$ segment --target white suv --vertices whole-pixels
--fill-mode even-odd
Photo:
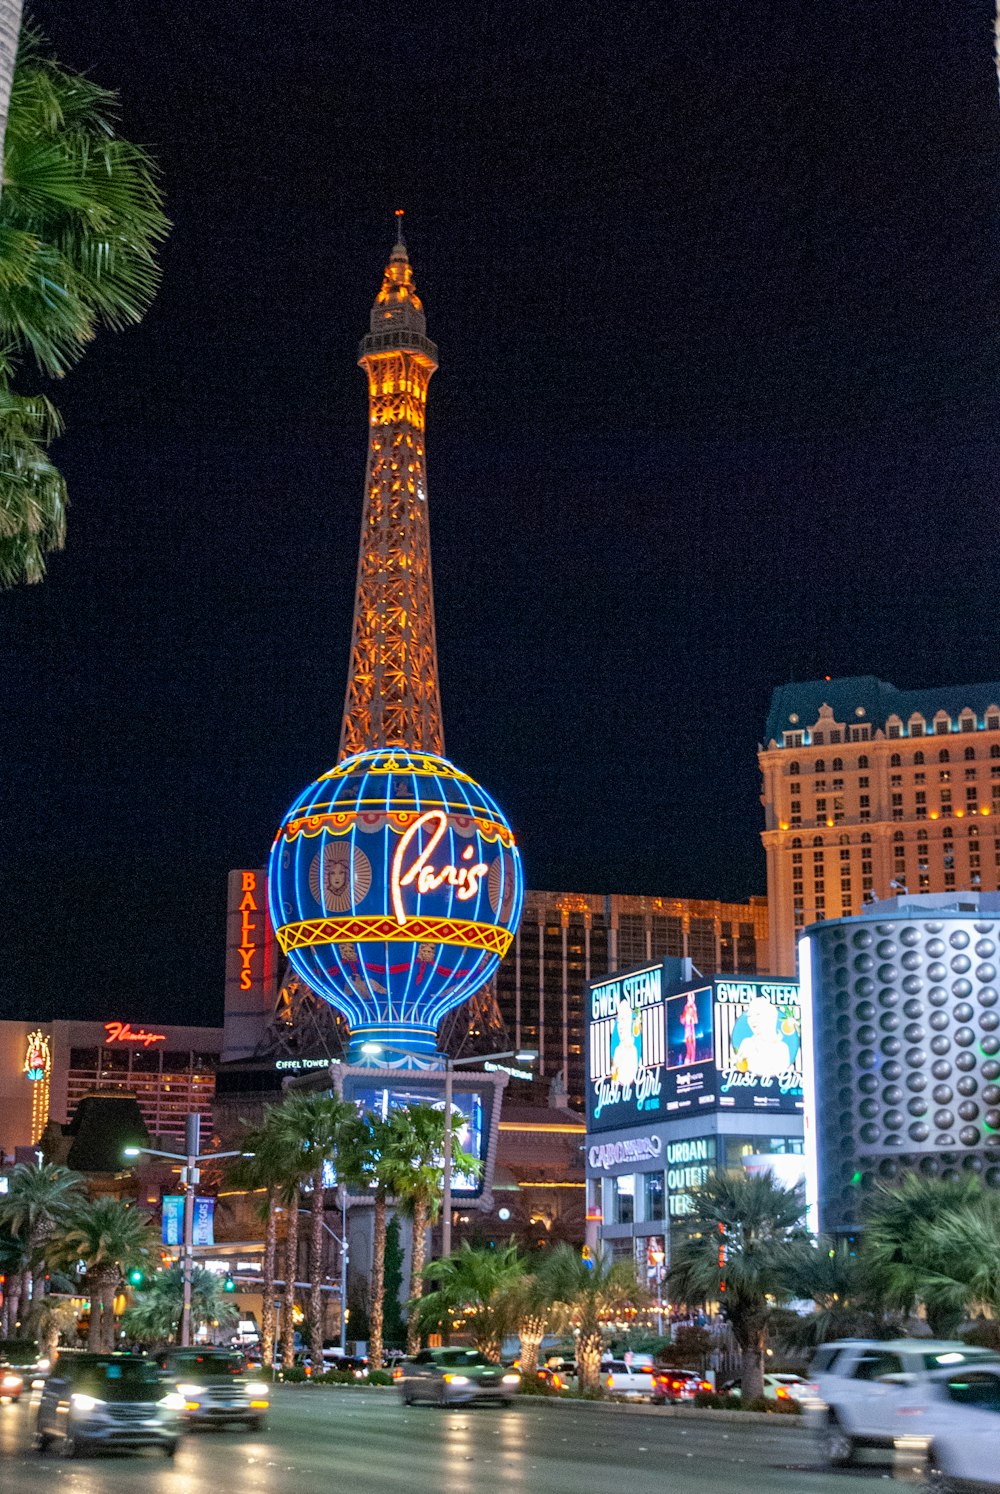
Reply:
[[[912,1389],[936,1372],[964,1365],[1000,1364],[1000,1357],[992,1351],[970,1347],[962,1343],[917,1339],[882,1341],[857,1339],[824,1344],[816,1351],[809,1373],[817,1391],[803,1403],[810,1420],[821,1436],[827,1461],[836,1467],[850,1464],[861,1448],[892,1450],[898,1445],[918,1451],[926,1450],[929,1439],[922,1424],[916,1425],[911,1417]]]

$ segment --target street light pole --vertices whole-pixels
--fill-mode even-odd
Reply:
[[[181,1178],[184,1189],[184,1217],[182,1259],[182,1287],[181,1346],[188,1347],[191,1340],[191,1286],[193,1251],[193,1228],[195,1188],[200,1179],[199,1162],[253,1155],[239,1150],[231,1150],[200,1154],[200,1113],[186,1115],[185,1132],[185,1154],[180,1154],[150,1147],[128,1146],[123,1149],[124,1158],[133,1159],[142,1155],[165,1158],[182,1164]]]
[[[341,1318],[340,1341],[341,1355],[346,1356],[347,1310],[347,1280],[348,1258],[347,1225],[347,1188],[342,1182],[340,1186],[342,1217],[341,1257]]]
[[[445,1112],[444,1147],[442,1192],[442,1223],[441,1250],[442,1258],[447,1259],[451,1253],[452,1223],[452,1167],[453,1121],[452,1109],[453,1101],[453,1065],[451,1057],[446,1054],[445,1065],[444,1106]]]
[[[183,1348],[191,1345],[191,1306],[194,1200],[194,1190],[200,1175],[197,1164],[200,1147],[200,1114],[194,1113],[186,1116],[185,1139],[186,1163],[184,1174],[185,1196],[184,1201],[183,1261],[182,1265],[183,1297],[180,1343]]]

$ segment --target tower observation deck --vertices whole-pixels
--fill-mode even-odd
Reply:
[[[401,213],[396,213],[400,229],[371,312],[370,331],[359,346],[359,364],[367,373],[369,389],[369,438],[350,665],[340,745],[340,760],[362,750],[393,746],[443,755],[444,743],[436,644],[427,495],[425,430],[428,383],[438,365],[436,345],[426,337],[426,320],[401,232]]]

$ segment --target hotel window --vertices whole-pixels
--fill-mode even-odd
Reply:
[[[801,865],[802,861],[802,851],[794,851],[791,858],[793,865]]]
[[[852,726],[849,730],[849,739],[853,742],[859,742],[868,741],[870,737],[870,728],[866,725],[864,726]]]
[[[938,754],[938,763],[946,763],[950,762],[950,753],[948,749],[942,749]]]
[[[793,881],[793,896],[801,896],[804,892],[804,885],[801,880]]]
[[[890,777],[890,783],[892,787],[902,787],[902,774],[892,774]]]
[[[915,796],[915,800],[918,805],[922,804],[926,804],[926,790],[917,790]]]
[[[966,768],[964,772],[965,781],[975,781],[977,776],[977,768]]]
[[[839,744],[842,738],[842,733],[838,730],[831,730],[829,734],[829,740],[831,745]]]
[[[944,884],[946,889],[950,889],[955,887],[955,875],[954,871],[949,870],[944,872]]]
[[[803,745],[803,733],[800,731],[796,732],[785,732],[783,735],[783,743],[786,748],[801,748]]]
[[[976,757],[975,748],[970,746],[964,749],[963,758],[966,761],[974,761]]]
[[[960,729],[964,732],[970,732],[976,730],[976,725],[975,718],[967,715],[962,717],[960,721]]]
[[[849,847],[845,849],[841,849],[839,853],[839,859],[842,861],[850,861],[850,852]]]
[[[839,773],[843,772],[843,760],[838,757],[832,760],[832,769],[833,773]]]
[[[813,766],[813,770],[815,774],[825,774],[825,759],[816,759]]]
[[[887,735],[889,739],[897,739],[901,737],[901,725],[897,723],[889,723],[887,730]]]
[[[870,807],[870,796],[867,794],[861,794],[859,800],[862,810],[866,809]]]
[[[825,880],[821,877],[814,878],[814,892],[817,894],[821,894],[825,892]]]
[[[835,823],[843,822],[844,816],[844,801],[842,796],[838,796],[834,798],[834,813],[833,815]]]
[[[869,778],[866,776],[861,776],[858,781],[860,788],[865,789],[869,787]]]
[[[822,895],[818,895],[815,900],[815,912],[818,919],[821,920],[825,917],[825,899]]]
[[[1000,758],[1000,745],[993,744],[990,748],[990,759],[996,759]]]
[[[859,770],[864,770],[870,767],[868,755],[861,755],[859,757],[857,766]]]
[[[926,773],[922,771],[916,773],[914,781],[918,784],[924,784],[926,781]]]
[[[820,797],[816,799],[815,815],[817,819],[825,819],[827,814],[827,801],[825,797]]]
[[[797,761],[793,761],[788,768],[789,775],[793,777],[798,775],[800,771],[799,763]]]
[[[825,779],[817,779],[813,786],[814,793],[822,793],[826,792],[826,783]]]
[[[812,745],[824,745],[824,734],[821,732],[814,732],[812,736]]]
[[[792,795],[798,795],[801,791],[801,782],[796,780],[791,782],[789,786],[791,796]]]
[[[1000,797],[1000,783],[995,782],[991,786],[992,798],[995,806]]]
[[[986,726],[988,730],[1000,730],[1000,715],[994,714],[989,714],[986,718]]]
[[[913,762],[914,766],[923,766],[925,762],[925,757],[923,751],[918,751],[914,753]]]
[[[1000,765],[991,766],[991,777],[996,778],[1000,777]]]
[[[949,717],[941,715],[935,718],[934,725],[934,732],[938,735],[946,735],[950,733],[951,729],[951,722]]]
[[[901,766],[901,756],[897,753],[893,753],[890,758],[890,768],[897,768]]]
[[[801,906],[794,908],[794,923],[795,927],[802,927],[804,923],[804,916]],[[1000,858],[1000,851],[998,851],[998,858]]]
[[[950,769],[941,769],[939,772],[939,781],[943,783],[947,783],[951,781],[951,773]]]
[[[924,736],[924,729],[925,723],[921,718],[910,722],[909,734],[913,738],[919,738]]]
[[[950,817],[952,811],[952,795],[950,789],[945,788],[941,790],[941,814]]]

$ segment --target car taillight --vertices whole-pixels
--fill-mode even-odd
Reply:
[[[699,1382],[698,1389],[703,1392],[711,1392],[713,1388],[710,1382],[703,1380]]]
[[[608,1375],[606,1385],[608,1389],[613,1389],[613,1375]]]
[[[403,1370],[398,1366],[393,1369],[392,1374],[393,1380],[400,1380],[403,1376]]]
[[[790,1398],[790,1393],[787,1387],[783,1386],[779,1386],[776,1390],[776,1399],[786,1399]]]

